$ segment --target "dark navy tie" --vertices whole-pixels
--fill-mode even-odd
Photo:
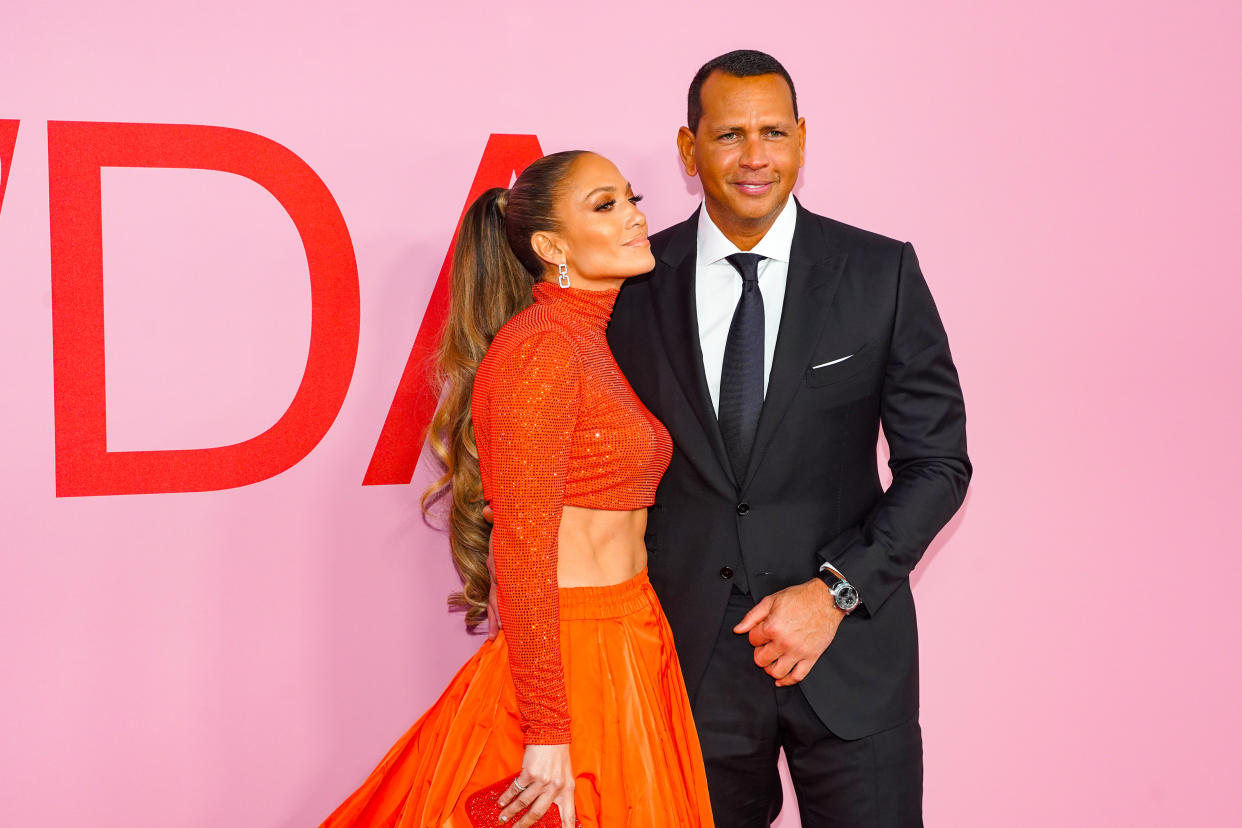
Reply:
[[[733,316],[724,352],[719,397],[718,421],[735,477],[740,485],[746,473],[764,397],[764,305],[758,282],[758,264],[765,257],[751,253],[737,253],[727,257],[727,261],[741,274],[743,281],[742,292]]]

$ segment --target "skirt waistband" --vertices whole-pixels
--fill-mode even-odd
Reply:
[[[647,569],[645,567],[631,579],[617,584],[602,586],[572,587],[559,589],[560,620],[595,619],[621,617],[643,609],[653,607],[654,593],[650,585]]]

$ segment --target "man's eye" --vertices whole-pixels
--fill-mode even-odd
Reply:
[[[597,211],[605,211],[610,209],[616,204],[615,200],[611,199],[596,206],[595,209]]]
[[[737,133],[731,133],[725,133],[719,136],[719,140],[726,141],[732,140],[737,137]]]
[[[785,131],[777,129],[769,130],[769,135],[776,137],[783,137],[787,134]]]

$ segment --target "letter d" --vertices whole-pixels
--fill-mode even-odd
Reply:
[[[357,355],[360,307],[357,266],[352,242],[340,210],[325,184],[304,161],[283,146],[253,133],[212,126],[67,122],[48,122],[55,419],[56,489],[58,496],[137,494],[217,490],[248,485],[271,477],[295,465],[319,443],[334,421],[345,399]],[[306,367],[299,387],[287,411],[265,432],[238,444],[202,449],[108,452],[106,445],[106,412],[101,182],[100,169],[105,166],[203,169],[233,173],[257,182],[276,198],[296,225],[307,255],[312,299],[311,335]]]

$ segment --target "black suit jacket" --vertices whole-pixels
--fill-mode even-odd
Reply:
[[[909,575],[934,537],[961,505],[972,472],[966,450],[964,403],[946,335],[911,246],[813,214],[799,204],[780,329],[747,478],[734,480],[709,394],[700,350],[694,292],[698,214],[652,237],[655,271],[627,282],[617,301],[607,335],[617,360],[641,400],[670,430],[676,450],[648,518],[649,571],[671,625],[691,699],[696,696],[720,628],[736,572],[745,573],[754,599],[813,578],[822,561],[831,561],[858,588],[864,605],[841,624],[835,640],[800,686],[823,722],[841,738],[859,738],[911,719],[918,711],[917,632]],[[881,422],[890,447],[893,484],[883,492],[878,477],[875,448]]]

